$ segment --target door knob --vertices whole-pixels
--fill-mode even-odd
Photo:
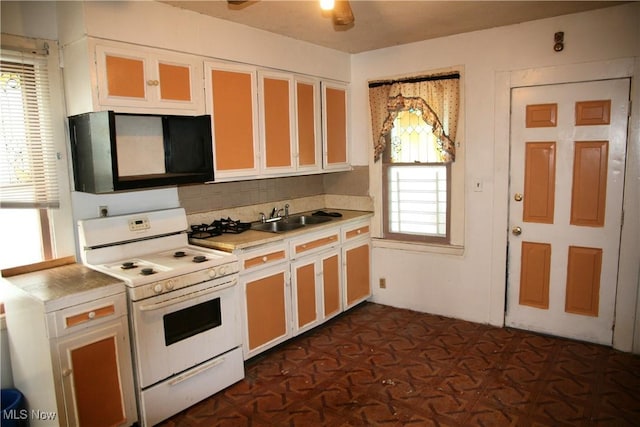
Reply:
[[[516,226],[512,228],[512,234],[517,236],[521,235],[522,231],[521,227],[517,226]]]
[[[514,200],[518,202],[522,201],[523,197],[524,196],[520,193],[516,193],[514,196]]]

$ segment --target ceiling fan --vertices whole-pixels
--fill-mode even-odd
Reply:
[[[351,7],[348,0],[320,0],[320,6],[323,11],[330,11],[332,16],[334,25],[339,26],[349,26],[353,24],[355,20]],[[227,0],[228,4],[243,8],[257,2],[258,0]]]

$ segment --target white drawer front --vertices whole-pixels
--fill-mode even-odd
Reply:
[[[366,237],[370,237],[370,224],[367,220],[367,222],[360,222],[342,227],[342,236],[343,242],[351,241],[357,238]]]
[[[59,337],[79,331],[108,322],[121,316],[127,316],[126,296],[124,292],[122,293],[80,304],[59,311],[48,313],[47,318],[48,328],[50,338]]]
[[[290,239],[290,255],[292,259],[322,251],[326,249],[338,246],[341,242],[339,228],[333,228],[320,232],[307,234],[298,238]]]
[[[288,261],[288,251],[285,243],[279,244],[269,245],[262,248],[249,250],[239,255],[241,269],[241,273],[245,273],[258,270],[267,267]]]

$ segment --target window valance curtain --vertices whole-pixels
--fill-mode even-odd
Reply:
[[[394,81],[373,82],[369,83],[369,96],[371,112],[375,162],[379,160],[386,147],[389,133],[399,112],[409,110],[420,110],[426,123],[432,126],[432,131],[437,138],[444,162],[451,162],[455,161],[455,139],[458,119],[459,101],[459,74],[441,74]]]

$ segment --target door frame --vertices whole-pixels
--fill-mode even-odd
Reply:
[[[513,71],[496,72],[495,86],[494,159],[494,191],[492,227],[494,231],[491,245],[494,256],[491,267],[490,320],[491,325],[504,326],[505,318],[507,281],[506,276],[509,214],[510,136],[511,88],[554,84],[571,83],[607,79],[640,77],[640,59],[625,58],[617,60],[553,66]],[[640,123],[640,90],[637,83],[632,78],[631,97],[636,107],[632,109],[627,138],[627,156],[623,202],[624,219],[620,249],[613,347],[619,350],[640,353],[640,301],[638,297],[640,274],[637,267],[640,262],[640,194],[640,126],[633,123]]]

